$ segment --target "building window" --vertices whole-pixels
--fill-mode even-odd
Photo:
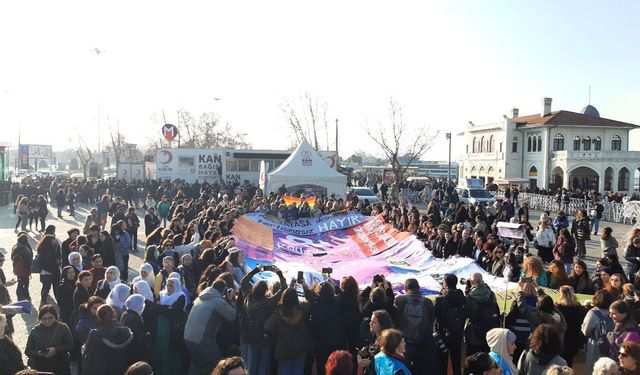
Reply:
[[[527,152],[531,152],[532,148],[532,138],[529,136],[527,140]]]
[[[602,142],[600,137],[596,137],[593,142],[594,142],[594,149],[595,151],[599,151],[601,150]]]
[[[503,149],[503,145],[501,141],[499,144],[499,152],[501,153]],[[516,144],[517,146],[517,143]]]
[[[621,151],[621,140],[620,136],[616,135],[615,134],[612,138],[611,146],[611,150],[617,151]]]
[[[586,151],[590,151],[591,147],[591,139],[589,136],[585,136],[582,141],[583,145],[583,150]]]
[[[468,155],[469,151],[469,145],[466,145],[466,152]]]
[[[535,136],[533,136],[532,147],[532,151],[535,152],[537,151],[537,137]]]
[[[553,143],[553,151],[563,151],[564,149],[564,137],[562,134],[558,133],[554,136]]]
[[[574,139],[573,146],[573,150],[575,151],[579,151],[580,149],[580,141],[581,141],[579,136],[576,136]]]
[[[485,141],[484,136],[482,136],[480,142],[480,148],[479,152],[484,152],[485,150]]]
[[[495,150],[495,140],[493,136],[490,136],[489,143],[489,148],[488,152],[494,152]]]
[[[474,153],[478,152],[476,150],[476,137],[473,138],[472,147],[472,152]]]
[[[518,138],[516,137],[514,137],[512,141],[512,152],[515,153],[518,151]]]
[[[541,135],[538,135],[538,146],[537,151],[540,152],[542,151],[542,139]]]

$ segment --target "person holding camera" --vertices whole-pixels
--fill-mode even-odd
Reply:
[[[196,299],[186,321],[184,332],[184,340],[190,355],[190,362],[189,374],[199,374],[205,371],[211,371],[218,362],[223,359],[223,354],[216,340],[218,329],[222,324],[236,321],[235,292],[233,288],[228,288],[226,283],[222,280],[216,280],[202,291]]]
[[[66,375],[71,373],[69,353],[73,350],[74,346],[73,338],[70,330],[66,324],[59,321],[57,310],[51,305],[44,304],[40,307],[38,315],[39,323],[31,331],[28,338],[25,353],[28,358],[28,365],[33,369],[44,372],[52,372],[56,374]]]
[[[244,315],[241,321],[241,334],[240,339],[243,356],[248,362],[249,373],[259,375],[265,375],[269,372],[271,353],[273,346],[273,340],[264,327],[264,323],[274,312],[278,301],[287,285],[282,271],[275,266],[267,266],[259,265],[241,279],[240,288],[244,297],[243,302]],[[279,289],[275,294],[271,295],[266,281],[262,280],[252,286],[251,281],[254,276],[262,271],[270,271],[276,273],[279,279]]]

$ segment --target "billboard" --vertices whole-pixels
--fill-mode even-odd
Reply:
[[[32,162],[36,170],[38,169],[39,161],[44,159],[49,160],[53,159],[52,150],[52,146],[50,145],[20,144],[19,149],[19,161],[20,169],[30,169],[30,162]]]
[[[213,183],[223,181],[223,175],[226,161],[226,157],[222,150],[202,149],[162,149],[158,151],[156,158],[156,177],[159,179],[183,179],[190,183],[195,181]]]

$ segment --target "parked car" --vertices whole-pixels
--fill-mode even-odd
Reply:
[[[371,204],[376,204],[381,202],[380,198],[369,188],[363,187],[353,187],[347,191],[348,194],[353,193],[355,193],[359,200],[362,201],[366,199]]]

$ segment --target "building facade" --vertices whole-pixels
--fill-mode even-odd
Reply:
[[[470,122],[462,134],[466,148],[459,161],[459,174],[461,178],[468,177],[484,179],[486,183],[516,183],[534,190],[538,188],[594,189],[600,191],[632,191],[635,172],[640,166],[640,151],[629,151],[629,133],[639,125],[603,118],[595,107],[589,104],[580,113],[563,110],[551,111],[552,98],[543,98],[541,112],[537,114],[520,116],[517,107],[512,110],[511,116],[503,116],[502,121],[478,126]]]

